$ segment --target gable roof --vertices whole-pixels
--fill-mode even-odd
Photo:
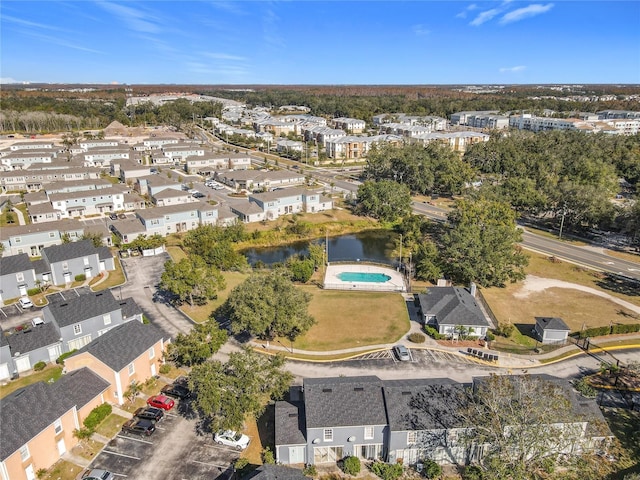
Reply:
[[[555,317],[536,317],[536,323],[544,330],[551,330],[570,331],[570,329],[567,325],[561,318]]]
[[[418,295],[421,307],[424,314],[435,315],[438,325],[459,325],[482,326],[489,326],[488,322],[484,316],[474,297],[465,289],[461,287],[433,287],[428,289],[426,293]]]
[[[383,390],[386,404],[389,426],[392,431],[413,431],[454,428],[462,426],[462,419],[456,414],[456,410],[464,404],[464,385],[449,379],[414,379],[410,380],[403,380],[385,381]]]
[[[59,327],[65,327],[98,316],[117,311],[120,307],[110,290],[102,290],[104,291],[86,293],[73,297],[60,299],[56,299],[45,307],[53,316]]]
[[[25,272],[34,269],[33,265],[29,258],[28,254],[24,253],[3,257],[0,257],[0,276],[9,275],[14,273]]]
[[[242,479],[245,480],[310,480],[310,478],[304,475],[301,470],[294,468],[281,465],[264,464],[251,472]]]
[[[110,330],[80,349],[72,357],[86,352],[105,364],[115,372],[119,372],[138,357],[146,352],[156,343],[164,338],[161,331],[152,325],[146,325],[136,321],[129,321]]]
[[[62,376],[57,382],[50,384],[39,382],[18,390],[0,400],[0,435],[3,439],[0,443],[0,461],[3,461],[59,418],[73,407],[81,408],[94,398],[107,390],[110,384],[85,367]],[[26,406],[37,406],[37,408],[26,408]]]
[[[96,254],[96,248],[90,239],[76,241],[75,242],[65,243],[58,245],[49,246],[42,249],[42,257],[46,259],[49,263],[55,263],[69,260]]]
[[[305,406],[303,402],[278,401],[275,405],[275,445],[287,445],[306,444]]]
[[[19,354],[25,354],[40,348],[55,344],[60,342],[60,334],[53,323],[44,323],[46,324],[28,328],[28,330],[13,333],[6,338],[13,355]]]
[[[387,425],[382,388],[382,382],[377,376],[363,376],[359,377],[337,377],[321,379],[304,379],[304,390],[306,413],[306,428],[314,428],[363,425]]]

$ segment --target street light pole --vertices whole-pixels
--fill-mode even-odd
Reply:
[[[563,228],[566,212],[566,202],[563,206],[563,211],[562,215],[560,228],[559,235],[559,241],[562,237]]]

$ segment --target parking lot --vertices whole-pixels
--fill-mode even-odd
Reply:
[[[159,478],[180,480],[187,479],[215,479],[228,480],[232,474],[232,464],[238,458],[240,451],[216,444],[211,433],[201,433],[197,431],[197,419],[187,404],[178,403],[175,408],[165,413],[164,418],[157,424],[155,432],[150,436],[142,436],[121,432],[107,444],[103,450],[92,462],[91,468],[105,469],[122,478],[145,479]]]
[[[375,365],[380,367],[397,365],[400,366],[404,363],[411,364],[422,364],[463,365],[467,365],[471,364],[479,367],[480,365],[470,357],[458,355],[444,351],[421,349],[409,349],[411,358],[410,362],[400,362],[392,350],[390,349],[368,353],[358,356],[346,361],[347,362],[360,362],[369,365]]]

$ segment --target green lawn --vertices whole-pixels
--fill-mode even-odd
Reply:
[[[121,431],[122,425],[126,422],[126,418],[116,414],[111,414],[96,428],[96,432],[108,438],[113,438],[117,433]]]
[[[409,320],[404,298],[397,293],[361,292],[322,290],[314,286],[302,286],[301,288],[312,294],[312,299],[309,306],[309,312],[317,322],[307,333],[299,337],[294,343],[294,348],[306,350],[323,351],[378,344],[393,343],[409,330]],[[291,345],[288,340],[281,339],[282,344],[286,346]]]
[[[0,385],[0,399],[19,389],[37,382],[42,381],[47,382],[51,380],[56,381],[62,376],[62,367],[58,365],[48,365],[45,369],[39,372],[35,372],[26,376],[20,376],[18,379],[10,381],[5,385]]]

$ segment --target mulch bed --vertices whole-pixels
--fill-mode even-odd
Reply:
[[[640,375],[638,372],[628,371],[622,371],[617,374],[602,373],[593,375],[594,376],[589,377],[589,384],[595,388],[613,388],[623,390],[627,390],[640,391]]]

